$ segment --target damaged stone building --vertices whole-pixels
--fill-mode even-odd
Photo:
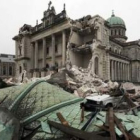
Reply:
[[[46,69],[50,67],[55,65],[59,67],[65,66],[66,62],[69,62],[73,65],[77,65],[78,67],[89,68],[93,74],[97,75],[101,78],[105,80],[111,79],[113,81],[125,81],[140,82],[140,44],[139,40],[134,41],[130,42],[125,42],[127,41],[126,30],[126,26],[124,20],[112,13],[111,17],[107,19],[107,20],[98,15],[92,16],[89,15],[79,19],[73,20],[67,16],[65,5],[62,11],[57,15],[54,8],[49,2],[48,8],[43,14],[42,22],[40,24],[36,23],[36,26],[32,27],[31,25],[24,24],[20,29],[18,35],[14,36],[16,51],[16,75],[18,76],[25,69],[29,78],[34,76],[39,77],[46,75]]]

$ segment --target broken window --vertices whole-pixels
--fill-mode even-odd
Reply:
[[[99,62],[98,57],[95,57],[94,64],[94,71],[97,76],[99,74],[98,70],[99,70],[98,66],[99,68]]]

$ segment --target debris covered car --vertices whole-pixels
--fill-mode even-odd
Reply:
[[[115,107],[119,102],[122,98],[122,96],[119,96],[115,97],[117,96],[112,96],[104,94],[102,95],[98,95],[94,96],[96,95],[91,95],[86,97],[86,102],[84,104],[85,107],[88,108],[92,108],[92,109],[96,107],[102,108]]]

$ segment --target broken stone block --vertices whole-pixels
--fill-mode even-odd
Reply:
[[[99,92],[99,93],[104,94],[110,93],[109,92],[109,88],[107,87],[100,87]]]
[[[78,97],[79,97],[79,95],[77,91],[78,90],[74,90],[74,95]]]
[[[84,93],[91,93],[91,88],[88,87],[84,85],[78,89],[80,90]]]
[[[110,82],[107,83],[109,88],[112,89],[117,89],[119,85],[117,82],[108,81]]]
[[[98,79],[97,79],[93,81],[93,85],[96,86],[101,86],[102,85],[102,81]]]
[[[135,89],[136,89],[135,85],[133,83],[127,82],[125,83],[123,83],[122,86],[123,88],[127,93],[134,94],[136,93]]]

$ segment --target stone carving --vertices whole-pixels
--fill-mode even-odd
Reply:
[[[24,24],[19,30],[19,34],[23,34],[30,33],[32,28],[31,25]]]

